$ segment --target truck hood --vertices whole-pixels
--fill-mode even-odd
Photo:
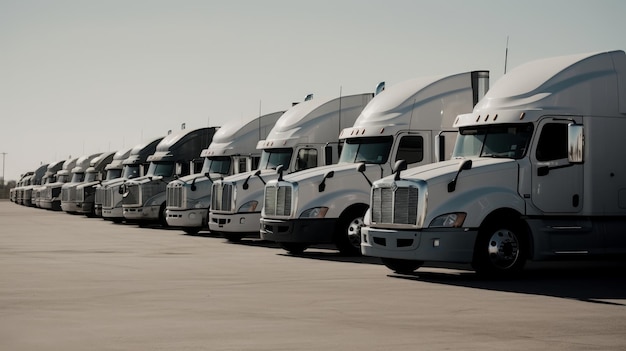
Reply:
[[[358,176],[360,178],[364,178],[357,169],[361,163],[343,163],[341,164],[337,164],[317,167],[301,171],[284,176],[284,181],[303,183],[307,181],[320,182],[325,174],[333,170],[334,176],[327,181],[331,182],[336,179],[352,175],[354,177]],[[384,168],[389,166],[385,164],[381,165],[375,164],[366,164],[366,169],[365,174],[372,180],[376,180],[382,177]],[[362,180],[366,183],[365,179]]]
[[[472,160],[472,166],[470,170],[461,171],[459,178],[461,179],[466,172],[473,174],[490,172],[502,169],[517,168],[518,164],[515,160],[506,158],[463,158],[444,161],[409,169],[400,173],[400,179],[418,179],[423,180],[431,184],[442,182],[448,182],[454,178],[464,161],[468,160]],[[384,179],[387,179],[395,176],[393,175]]]

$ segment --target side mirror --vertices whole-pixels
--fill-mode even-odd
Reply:
[[[399,160],[394,164],[393,171],[395,175],[394,176],[394,180],[396,180],[396,181],[400,179],[400,172],[405,170],[407,169],[407,165],[405,160]]]
[[[283,174],[284,166],[282,165],[278,165],[276,169],[276,171],[278,175],[278,181],[283,181]]]
[[[334,176],[334,171],[331,170],[331,171],[326,172],[321,182],[318,187],[318,191],[322,193],[325,189],[325,183],[326,179],[331,178]]]
[[[573,123],[568,123],[568,161],[571,163],[584,163],[584,127],[581,125]]]

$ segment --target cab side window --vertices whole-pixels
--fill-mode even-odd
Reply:
[[[405,160],[407,164],[411,164],[419,162],[423,160],[423,138],[420,136],[403,136],[400,140],[396,157],[396,161],[399,160]]]
[[[538,161],[548,161],[566,158],[568,157],[568,152],[567,147],[568,143],[567,124],[563,123],[551,123],[545,125],[542,129],[539,139],[536,151],[536,157]]]
[[[312,168],[317,166],[317,149],[300,149],[298,152],[296,162],[296,171]]]

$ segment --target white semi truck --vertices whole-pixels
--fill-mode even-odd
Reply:
[[[506,276],[520,272],[527,260],[576,259],[608,256],[626,258],[626,161],[608,154],[621,144],[626,126],[626,57],[623,50],[549,58],[524,64],[504,75],[475,107],[472,113],[460,115],[455,122],[459,132],[452,160],[402,171],[405,167],[400,163],[394,175],[374,183],[371,194],[371,208],[367,226],[362,229],[362,254],[381,258],[387,267],[398,272],[411,272],[428,261],[471,263],[477,272],[490,276]]]
[[[75,212],[77,213],[86,215],[90,217],[95,216],[95,210],[94,206],[95,198],[95,188],[105,177],[107,173],[105,169],[113,160],[117,152],[106,152],[91,160],[89,168],[86,169],[84,181],[76,186],[76,193],[74,201],[76,208]]]
[[[183,130],[168,135],[157,145],[155,153],[146,159],[151,163],[145,176],[126,181],[124,185],[124,191],[122,203],[124,218],[129,221],[140,222],[157,222],[163,226],[167,226],[166,215],[166,187],[168,183],[176,178],[182,177],[199,172],[202,166],[201,151],[209,146],[218,127],[206,127],[193,130]]]
[[[334,244],[343,254],[350,255],[360,254],[360,229],[363,225],[363,217],[368,207],[371,182],[391,174],[394,162],[402,158],[412,167],[450,159],[458,131],[452,126],[457,115],[470,112],[488,88],[489,71],[475,71],[451,75],[419,78],[398,83],[376,95],[363,111],[352,127],[342,130],[340,137],[344,140],[341,156],[338,164],[313,169],[285,176],[282,180],[268,181],[265,187],[265,198],[261,221],[261,238],[275,242],[291,253],[300,253],[312,244]]]
[[[42,208],[57,211],[61,211],[61,197],[60,197],[63,184],[69,182],[71,178],[71,171],[75,166],[78,158],[70,158],[64,162],[61,170],[56,173],[56,182],[48,183],[43,191],[43,195],[40,201]]]
[[[128,158],[124,159],[122,163],[123,168],[121,177],[113,180],[107,181],[102,183],[100,189],[102,193],[102,215],[103,219],[112,221],[116,223],[120,223],[124,220],[122,202],[123,189],[122,186],[128,180],[140,177],[145,175],[148,169],[149,165],[147,158],[151,155],[155,153],[157,145],[162,141],[163,137],[159,137],[148,142],[136,145],[132,149]]]
[[[48,164],[42,164],[36,169],[30,177],[27,184],[23,186],[21,190],[22,194],[22,204],[26,206],[35,206],[35,200],[33,195],[35,194],[34,190],[41,186],[43,178],[47,169]]]
[[[258,141],[266,138],[268,134],[284,111],[280,111],[260,116],[242,125],[240,121],[235,120],[221,127],[215,134],[211,143],[207,149],[202,150],[200,156],[204,159],[201,173],[187,176],[171,181],[166,187],[166,219],[169,227],[179,227],[189,234],[196,234],[201,230],[209,227],[207,222],[211,198],[212,182],[216,179],[220,179],[226,176],[255,170],[259,162],[260,156],[260,151],[256,149]]]
[[[89,168],[91,160],[101,155],[101,153],[97,153],[95,154],[82,156],[77,159],[75,167],[71,171],[71,176],[70,181],[62,185],[61,192],[61,209],[66,212],[72,214],[77,213],[76,198],[76,187],[80,184],[84,182],[87,168]]]
[[[102,217],[102,206],[104,199],[104,188],[102,187],[102,183],[108,182],[122,177],[123,169],[123,163],[130,155],[132,148],[124,150],[120,150],[115,153],[110,163],[105,166],[104,171],[105,172],[104,179],[98,181],[98,183],[94,185],[93,214],[96,217]]]
[[[282,115],[268,135],[266,140],[259,141],[257,148],[262,150],[260,162],[256,171],[243,173],[227,177],[213,183],[211,206],[209,218],[209,228],[211,232],[220,234],[230,241],[236,241],[246,236],[259,236],[259,222],[263,205],[263,192],[266,182],[281,177],[286,173],[298,172],[306,169],[334,163],[338,160],[340,142],[338,137],[341,130],[352,125],[365,106],[371,101],[373,93],[365,93],[329,99],[308,99],[293,106]]]
[[[33,189],[33,200],[35,207],[42,208],[41,202],[44,195],[47,184],[55,183],[56,181],[57,172],[62,169],[64,162],[63,160],[54,162],[48,165],[46,171],[43,176],[41,184]]]

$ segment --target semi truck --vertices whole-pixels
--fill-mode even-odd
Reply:
[[[33,189],[33,197],[34,205],[39,208],[43,208],[41,202],[45,192],[46,186],[49,184],[56,182],[56,176],[58,171],[62,169],[64,160],[60,160],[52,163],[48,165],[45,173],[42,178],[41,184]]]
[[[75,206],[76,206],[75,212],[81,214],[91,217],[95,216],[95,210],[94,206],[95,198],[95,188],[105,177],[107,173],[106,168],[113,160],[117,152],[106,152],[91,160],[89,168],[86,169],[84,181],[76,186]]]
[[[85,180],[85,174],[87,169],[90,165],[91,160],[101,155],[101,152],[89,155],[85,155],[78,158],[74,167],[71,171],[70,181],[62,185],[61,190],[61,208],[64,212],[72,214],[77,213],[76,198],[76,187]]]
[[[43,196],[40,202],[43,208],[56,211],[61,211],[61,190],[63,185],[71,180],[71,171],[76,164],[78,158],[71,158],[64,161],[62,169],[57,172],[56,177],[56,182],[47,184],[45,189],[43,192]]]
[[[302,171],[306,169],[331,164],[337,161],[339,153],[339,133],[342,129],[352,125],[365,106],[371,101],[373,93],[365,93],[334,98],[316,99],[310,95],[302,102],[293,106],[282,115],[270,132],[266,139],[258,142],[257,148],[261,150],[261,157],[259,165],[255,171],[242,173],[217,180],[213,184],[211,206],[209,217],[209,228],[211,232],[220,234],[230,241],[236,241],[246,236],[259,236],[259,222],[263,205],[263,192],[265,184],[272,179],[281,178],[284,174]]]
[[[360,255],[360,229],[363,225],[363,217],[369,205],[369,195],[372,182],[390,174],[396,160],[405,159],[409,168],[449,159],[452,153],[457,131],[452,125],[457,114],[470,112],[488,88],[489,71],[475,71],[449,75],[418,78],[398,83],[376,95],[365,108],[352,126],[341,131],[343,142],[342,152],[338,163],[284,176],[280,179],[268,181],[265,187],[264,202],[261,219],[260,233],[262,239],[276,242],[288,252],[297,254],[314,244],[334,244],[343,255]]]
[[[22,195],[22,204],[30,207],[35,206],[34,190],[40,186],[41,186],[43,177],[47,169],[48,164],[43,164],[38,167],[28,179],[27,184],[23,186],[21,190]]]
[[[157,145],[155,153],[146,159],[151,163],[145,176],[126,181],[124,185],[124,192],[122,201],[123,215],[126,220],[142,223],[149,222],[158,222],[163,226],[167,227],[166,214],[166,187],[169,182],[175,179],[199,172],[203,163],[200,157],[201,151],[209,146],[218,127],[206,127],[193,130],[183,130],[168,135]]]
[[[371,209],[367,218],[368,225],[362,229],[362,254],[381,258],[386,267],[401,273],[411,272],[428,262],[453,262],[471,265],[478,274],[497,277],[511,276],[520,272],[528,260],[573,260],[600,257],[626,257],[626,162],[607,154],[623,141],[623,134],[626,129],[626,56],[623,50],[553,57],[530,62],[513,69],[498,80],[471,113],[458,115],[454,125],[459,131],[452,160],[407,170],[401,161],[392,175],[374,183],[371,192]]]
[[[156,147],[164,137],[158,137],[145,143],[139,144],[133,147],[128,158],[124,159],[122,163],[123,168],[121,177],[113,180],[103,182],[99,190],[96,191],[102,191],[102,218],[116,223],[120,223],[124,221],[122,202],[123,189],[122,186],[128,180],[140,177],[145,175],[150,164],[146,159],[156,151]]]
[[[105,174],[104,179],[100,180],[94,186],[93,212],[93,216],[98,217],[102,217],[102,207],[104,196],[104,188],[102,187],[102,183],[108,182],[122,177],[123,167],[123,161],[129,157],[132,150],[132,148],[128,149],[120,150],[115,153],[110,163],[107,164],[104,169]]]
[[[166,219],[169,227],[179,227],[188,234],[197,234],[200,230],[208,228],[208,218],[212,186],[213,181],[230,175],[255,170],[259,162],[260,153],[256,148],[258,141],[266,138],[268,134],[284,111],[280,111],[260,116],[242,125],[240,121],[235,120],[221,127],[215,134],[209,147],[203,150],[200,155],[204,161],[200,174],[194,174],[171,181],[166,187]]]
[[[22,174],[20,178],[16,184],[16,188],[13,188],[13,192],[14,202],[18,204],[23,205],[23,189],[30,183],[30,179],[34,176],[34,171],[29,171],[23,174]]]

